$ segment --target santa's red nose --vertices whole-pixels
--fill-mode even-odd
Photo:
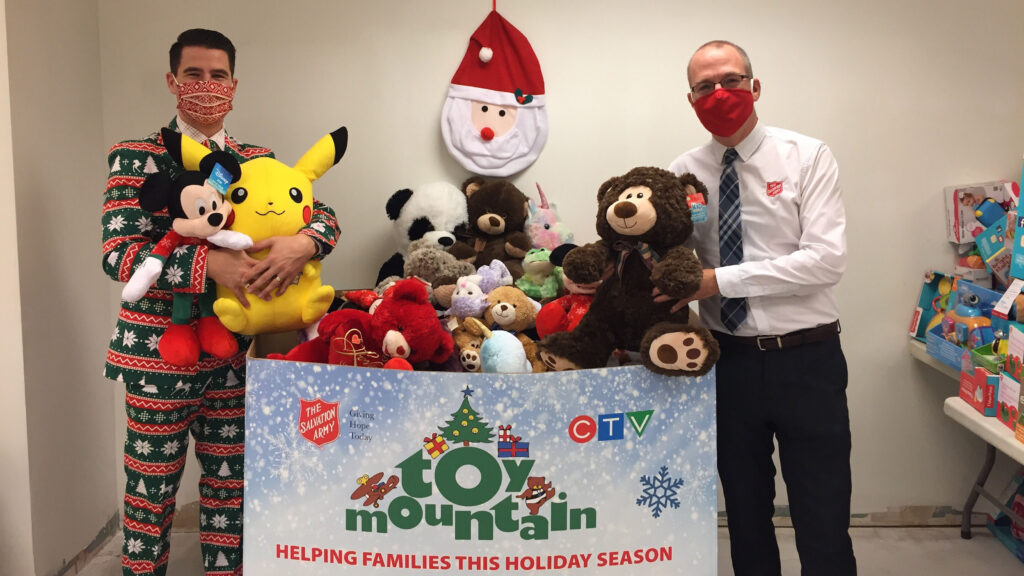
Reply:
[[[488,141],[492,140],[494,137],[494,131],[490,127],[486,127],[481,130],[480,135],[483,140]]]

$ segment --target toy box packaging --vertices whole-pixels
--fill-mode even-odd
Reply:
[[[968,363],[960,376],[960,382],[959,397],[985,416],[991,417],[996,415],[996,405],[995,401],[1000,380],[1000,376],[980,367],[972,366]]]
[[[978,251],[988,269],[997,280],[1004,286],[1009,284],[1010,269],[1012,260],[1013,240],[1013,234],[1007,231],[1008,222],[1016,223],[1015,211],[1011,211],[1009,221],[1006,215],[999,217],[998,220],[975,238]]]
[[[1014,182],[1001,180],[980,183],[945,187],[943,191],[945,200],[947,219],[947,240],[960,245],[973,243],[977,235],[984,231],[987,226],[982,224],[974,214],[979,207],[984,208],[983,203],[989,197],[1004,210],[1016,204],[1019,194],[1019,186]]]
[[[1024,215],[1020,214],[1015,214],[1012,226],[1014,230],[1014,235],[1012,247],[1010,269],[1009,273],[1012,278],[1024,278]]]
[[[1020,381],[1024,375],[1024,338],[1024,325],[1016,322],[1008,322],[1008,339],[1005,364],[1004,369],[1010,376]]]
[[[1021,384],[1003,372],[1000,376],[999,386],[996,395],[996,416],[999,421],[1011,430],[1015,429],[1018,413],[1018,407],[1020,400]]]
[[[1000,332],[1007,335],[1009,322],[1005,319],[993,316],[991,311],[1002,297],[1001,293],[975,285],[961,279],[956,282],[956,292],[950,296],[949,309],[940,323],[931,322],[932,327],[925,334],[927,352],[957,371],[961,370],[960,359],[966,349],[984,345],[988,342],[978,342],[972,337],[982,332],[971,328],[982,325],[993,333]],[[946,338],[947,332],[953,341]],[[1024,348],[1024,338],[1022,338],[1022,348]]]
[[[945,313],[951,299],[951,294],[955,285],[955,279],[945,273],[934,271],[927,271],[924,275],[923,283],[917,304],[912,315],[909,332],[910,336],[921,341],[926,341],[925,334],[931,328],[941,319],[935,317]]]
[[[1024,443],[1024,388],[1023,386],[1021,392],[1018,404],[1017,421],[1015,431],[1015,437],[1017,441]]]
[[[993,350],[992,342],[983,346],[970,349],[970,359],[974,366],[983,368],[994,374],[998,374],[1002,370],[1005,363],[1005,357],[998,352]]]
[[[989,516],[986,523],[988,528],[1013,554],[1019,560],[1024,561],[1024,525],[1016,521],[1003,511],[999,511],[995,516]],[[999,495],[998,500],[1005,503],[1006,507],[1019,516],[1024,517],[1024,466],[1018,470],[1009,484]]]

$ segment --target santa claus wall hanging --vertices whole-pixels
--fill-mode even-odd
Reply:
[[[525,36],[493,9],[472,35],[465,55],[451,82],[442,114],[442,134],[449,152],[469,171],[482,176],[506,177],[519,172],[531,165],[538,157],[546,141],[548,128],[545,105],[544,82],[538,59]]]

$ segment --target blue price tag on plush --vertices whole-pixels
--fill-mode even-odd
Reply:
[[[211,185],[222,194],[226,194],[228,188],[231,183],[232,177],[228,170],[226,169],[218,163],[216,163],[208,179]]]
[[[707,221],[707,208],[702,194],[692,194],[687,197],[687,201],[691,212],[691,221],[694,223],[701,223]]]

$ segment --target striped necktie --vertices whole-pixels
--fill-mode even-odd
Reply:
[[[727,148],[723,157],[724,168],[721,176],[719,190],[719,227],[720,261],[722,266],[734,265],[743,262],[742,223],[739,184],[735,168],[733,164],[739,155],[734,148]],[[747,313],[745,298],[731,298],[721,297],[721,320],[726,328],[732,333],[745,320]]]

